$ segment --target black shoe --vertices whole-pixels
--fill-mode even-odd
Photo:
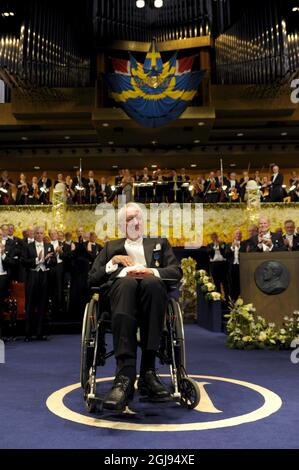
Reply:
[[[119,375],[115,377],[111,390],[108,392],[103,401],[103,408],[106,409],[122,412],[126,407],[129,401],[133,400],[134,390],[134,385],[131,380],[127,376]]]
[[[146,398],[152,401],[158,402],[169,401],[171,397],[170,393],[160,379],[156,374],[155,370],[150,370],[146,371],[146,373],[139,378],[137,386],[140,394],[142,398]]]
[[[44,335],[37,335],[36,338],[36,340],[43,341],[47,341],[48,339],[48,337]]]
[[[30,336],[27,336],[24,338],[24,342],[30,342],[34,339]]]

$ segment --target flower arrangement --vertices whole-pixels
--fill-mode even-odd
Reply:
[[[230,304],[230,313],[224,316],[228,318],[227,326],[228,336],[227,344],[229,348],[244,349],[286,349],[290,348],[291,343],[295,338],[299,339],[299,311],[294,311],[291,317],[284,317],[283,327],[278,329],[274,322],[269,322],[261,316],[256,315],[256,310],[252,304],[244,304],[243,298],[238,298],[236,302]]]
[[[181,267],[183,274],[182,281],[180,287],[180,303],[182,307],[184,318],[190,318],[195,319],[196,315],[196,309],[197,293],[196,288],[197,284],[196,277],[196,262],[193,258],[190,257],[182,259],[181,263]]]
[[[216,291],[216,287],[212,279],[205,270],[198,270],[196,274],[196,278],[199,285],[202,291],[205,295],[206,300],[214,301],[219,300],[221,300],[221,295],[220,293]]]

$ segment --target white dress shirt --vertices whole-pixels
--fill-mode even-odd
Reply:
[[[289,245],[292,249],[293,245],[293,239],[294,235],[293,234],[289,235],[287,234],[285,235],[286,239],[287,240],[288,240]]]
[[[237,245],[235,246],[231,246],[231,249],[234,253],[234,259],[233,263],[234,265],[239,264],[239,254],[240,246],[240,242],[237,241]]]
[[[264,251],[262,252],[268,252],[272,251],[273,247],[273,243],[270,247],[266,245],[267,244],[260,242],[262,243],[258,243],[258,247]],[[263,237],[265,239],[271,240],[271,234],[272,233],[268,232],[264,234]]]
[[[143,239],[142,237],[134,241],[127,238],[124,245],[128,256],[132,258],[134,262],[133,266],[124,267],[120,272],[117,277],[125,277],[127,274],[129,272],[136,269],[141,269],[147,267],[147,265],[144,253]],[[116,271],[120,267],[116,264],[113,264],[112,259],[106,264],[106,273],[110,274]],[[153,272],[156,277],[160,277],[159,271],[154,268],[150,268]]]
[[[59,256],[58,252],[57,254],[56,251],[57,247],[59,247],[59,241],[57,240],[52,240],[51,243],[53,247],[56,254],[57,262],[57,264],[59,264],[63,262]]]
[[[7,271],[5,270],[3,266],[3,262],[2,261],[6,258],[6,254],[4,253],[0,255],[0,276],[5,275],[7,275]]]
[[[47,269],[45,263],[44,243],[35,241],[35,245],[37,253],[36,262],[36,267],[32,270],[37,271],[46,271]],[[40,258],[40,254],[41,252],[41,256]]]
[[[220,250],[220,249],[219,245],[214,245],[213,248],[215,252],[213,259],[209,260],[212,262],[223,261],[225,261],[225,258],[221,255]]]

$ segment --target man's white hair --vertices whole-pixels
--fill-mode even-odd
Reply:
[[[118,210],[118,227],[121,232],[126,233],[126,215],[127,209],[131,208],[139,211],[142,221],[143,219],[143,213],[141,208],[137,203],[133,202],[129,202],[123,206]]]

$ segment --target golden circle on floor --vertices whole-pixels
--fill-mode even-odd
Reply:
[[[64,403],[64,397],[76,389],[81,387],[80,383],[73,384],[56,391],[47,398],[46,405],[50,411],[61,418],[81,424],[95,427],[115,429],[119,430],[155,432],[168,431],[190,431],[214,429],[235,426],[263,419],[278,411],[282,405],[282,400],[278,395],[270,390],[258,385],[235,379],[221,377],[198,375],[188,375],[197,381],[200,388],[201,398],[199,405],[192,411],[210,413],[222,413],[214,406],[203,386],[209,383],[201,380],[215,380],[240,386],[254,391],[263,397],[265,403],[258,408],[248,413],[228,418],[211,421],[170,424],[165,423],[153,424],[147,423],[147,424],[116,421],[112,421],[94,416],[87,416],[74,411],[68,408]],[[113,381],[114,377],[97,378],[97,382]],[[170,377],[161,373],[161,377]]]

